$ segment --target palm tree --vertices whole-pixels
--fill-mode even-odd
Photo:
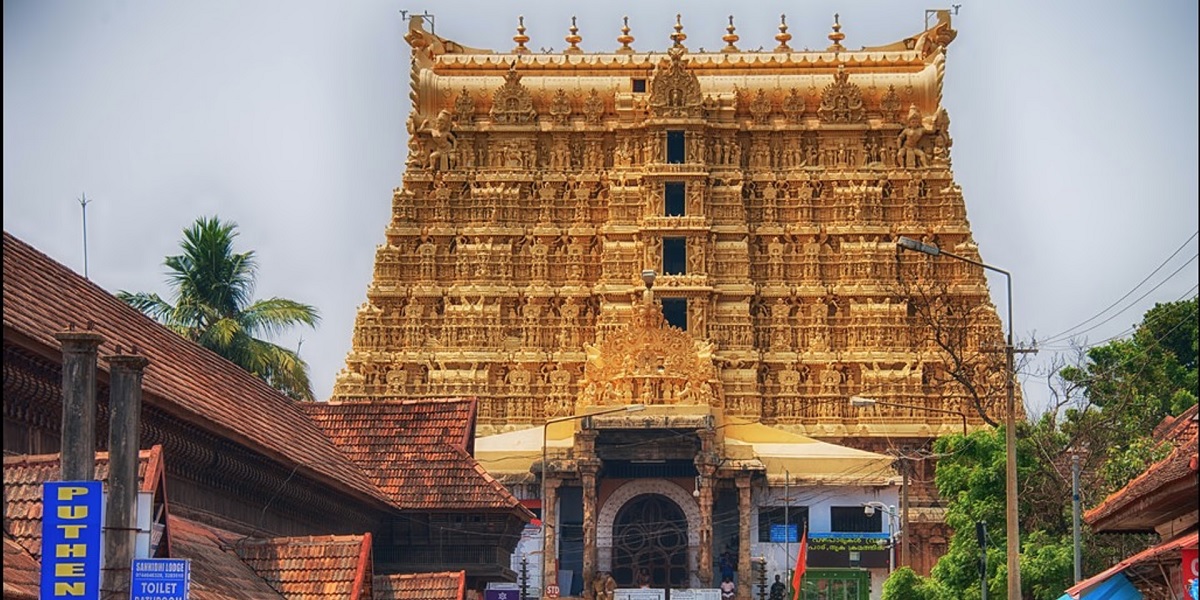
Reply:
[[[183,232],[182,254],[166,257],[167,276],[175,301],[174,306],[153,293],[132,293],[120,291],[117,297],[183,336],[219,354],[293,398],[307,400],[313,399],[307,364],[295,352],[258,338],[262,335],[274,336],[298,324],[314,327],[320,320],[316,307],[281,298],[274,298],[252,302],[256,265],[253,252],[236,253],[233,248],[237,225],[232,222],[222,222],[215,216],[211,218],[202,217]]]

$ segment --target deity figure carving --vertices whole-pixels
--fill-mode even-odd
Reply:
[[[427,157],[427,166],[432,170],[448,171],[453,165],[452,158],[455,146],[455,136],[451,130],[452,116],[449,111],[442,109],[431,125],[424,130],[430,140],[426,143]]]
[[[595,577],[593,585],[595,600],[614,600],[615,590],[617,586],[615,580],[609,572],[598,572]]]
[[[695,74],[689,71],[682,59],[685,50],[681,47],[674,47],[669,50],[669,61],[664,61],[657,66],[651,84],[651,92],[648,104],[653,114],[660,117],[683,117],[700,116],[703,100],[698,79]]]
[[[926,154],[919,146],[924,136],[927,132],[921,121],[921,116],[915,105],[911,105],[907,120],[907,126],[902,130],[897,139],[898,155],[897,160],[900,167],[907,169],[922,167],[926,166]]]
[[[561,88],[556,91],[553,99],[550,104],[549,112],[555,123],[559,125],[566,125],[568,121],[572,111],[571,103],[565,91]]]
[[[834,82],[828,85],[823,91],[820,106],[817,111],[819,119],[824,122],[837,123],[859,123],[865,119],[865,111],[861,91],[858,86],[848,81],[849,74],[845,70],[845,65],[839,65],[837,71],[834,75]]]
[[[408,135],[408,148],[409,152],[406,162],[406,167],[415,168],[423,168],[427,163],[427,151],[418,138],[420,128],[415,113],[410,113],[406,121],[406,128]]]
[[[494,93],[491,114],[494,121],[499,124],[511,125],[532,123],[536,118],[537,114],[533,106],[532,96],[526,87],[520,83],[521,76],[516,69],[516,64],[515,60],[505,76],[505,83]]]
[[[407,371],[402,368],[396,368],[389,370],[386,378],[389,393],[403,394],[407,393]]]
[[[835,365],[831,365],[823,371],[821,377],[821,393],[824,395],[836,395],[840,394],[840,387],[843,380],[842,374]]]
[[[436,281],[436,254],[437,250],[436,246],[428,236],[425,236],[418,247],[417,252],[419,259],[419,269],[421,281],[425,283],[431,283]]]

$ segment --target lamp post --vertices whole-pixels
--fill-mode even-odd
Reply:
[[[546,504],[548,463],[547,459],[547,436],[549,426],[556,423],[571,421],[594,416],[624,412],[636,412],[646,409],[645,405],[636,404],[615,407],[594,412],[547,419],[543,424],[541,476],[542,530],[543,551],[542,556],[543,563],[542,567],[543,579],[541,583],[542,597],[546,597],[545,591],[548,583],[553,579],[549,575],[556,575],[556,571],[552,572],[551,569],[557,569],[554,564],[556,551],[548,546],[546,534],[546,529],[554,526],[547,518],[547,512],[551,510]]]
[[[1019,539],[1015,426],[1015,382],[1012,307],[1012,289],[1011,274],[1003,269],[940,249],[937,245],[925,243],[902,236],[897,241],[898,248],[919,252],[933,256],[945,256],[1002,274],[1006,277],[1007,297],[1006,371],[1006,404],[1005,427],[1006,469],[1006,517],[1007,599],[1012,600],[1021,600],[1019,561]]]
[[[872,516],[876,510],[888,515],[889,519],[889,536],[890,540],[889,547],[889,573],[894,572],[895,556],[895,548],[896,526],[897,514],[894,506],[889,506],[877,501],[863,502],[864,514],[868,517]]]
[[[962,421],[963,436],[967,436],[967,417],[963,412],[922,406],[888,402],[869,398],[855,396],[850,398],[850,404],[855,407],[865,408],[877,405],[901,408],[915,409],[957,415]]]

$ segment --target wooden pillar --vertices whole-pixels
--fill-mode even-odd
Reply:
[[[546,599],[546,586],[556,582],[557,574],[557,546],[556,541],[557,519],[557,489],[561,482],[559,478],[547,477],[543,471],[543,477],[546,477],[544,488],[546,493],[542,501],[543,541],[543,551],[542,558],[543,564],[542,597]]]
[[[96,388],[97,348],[104,339],[100,334],[90,331],[78,331],[68,330],[54,335],[62,346],[62,387],[63,399],[61,437],[61,481],[82,481],[95,479],[96,421]]]
[[[105,540],[104,549],[106,565],[102,574],[102,598],[114,600],[126,600],[130,595],[131,562],[133,558],[136,532],[136,516],[138,481],[138,457],[140,436],[141,388],[143,370],[149,361],[141,356],[121,354],[118,347],[118,354],[109,358],[111,379],[110,400],[109,463],[108,494],[105,519]]]
[[[736,485],[738,490],[739,508],[739,530],[738,567],[736,587],[736,596],[738,600],[750,600],[752,579],[750,550],[752,505],[751,504],[751,481],[749,472],[736,475]]]

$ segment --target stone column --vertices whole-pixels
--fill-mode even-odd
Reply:
[[[61,481],[83,481],[95,479],[96,421],[96,386],[97,350],[104,337],[92,331],[74,331],[73,327],[66,331],[55,334],[55,338],[62,344],[62,387],[63,399],[61,437]]]
[[[556,582],[557,572],[557,549],[556,540],[557,518],[557,489],[562,481],[558,478],[547,477],[545,470],[542,477],[546,477],[544,486],[545,494],[542,500],[543,543],[542,565],[543,575],[541,596],[546,599],[546,587],[550,584]]]
[[[701,443],[701,450],[695,459],[698,474],[698,479],[700,523],[697,559],[697,576],[702,587],[709,588],[713,587],[713,561],[712,520],[714,476],[715,468],[711,459],[715,457],[714,448],[714,431],[707,429],[702,429],[697,432]]]
[[[595,578],[598,552],[596,520],[597,516],[597,494],[596,481],[599,464],[580,465],[581,477],[583,489],[583,571],[582,575],[584,579],[583,597],[589,599],[594,598],[593,582]]]
[[[138,457],[140,437],[141,388],[143,372],[149,360],[136,354],[136,348],[128,355],[123,354],[118,346],[116,355],[109,357],[111,384],[109,406],[110,410],[108,495],[104,528],[106,539],[104,546],[106,565],[102,574],[102,597],[108,600],[123,600],[129,598],[130,572],[135,545],[138,480]]]
[[[752,512],[750,478],[749,472],[736,475],[736,485],[738,490],[739,506],[739,531],[738,568],[736,594],[738,600],[750,600],[753,575],[751,568],[750,543],[751,537],[751,518]]]
[[[598,554],[597,533],[597,477],[601,464],[595,453],[595,441],[599,433],[591,429],[583,429],[576,434],[577,463],[582,484],[583,522],[583,562],[582,566],[583,588],[583,597],[590,600],[594,597],[593,583],[595,578]]]

